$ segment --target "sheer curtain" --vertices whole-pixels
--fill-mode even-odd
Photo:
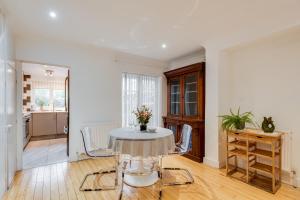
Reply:
[[[135,115],[133,113],[139,106],[145,105],[149,107],[152,111],[153,115],[149,123],[149,126],[158,126],[160,117],[159,114],[159,98],[160,94],[159,85],[159,77],[142,75],[126,73],[123,73],[122,78],[122,126],[124,127],[132,125],[137,123]]]

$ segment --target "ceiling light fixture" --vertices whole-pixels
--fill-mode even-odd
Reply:
[[[166,44],[162,44],[161,46],[164,50],[167,46]]]
[[[54,71],[52,70],[45,70],[45,74],[44,75],[49,77],[53,77],[54,73]]]
[[[54,11],[50,11],[49,14],[49,16],[53,19],[54,19],[58,16],[57,15]]]

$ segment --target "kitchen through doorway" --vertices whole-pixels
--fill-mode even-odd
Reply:
[[[26,62],[22,62],[22,76],[23,90],[22,94],[23,122],[23,154],[22,158],[23,162],[23,169],[31,168],[62,162],[68,161],[69,133],[69,68],[64,67]]]

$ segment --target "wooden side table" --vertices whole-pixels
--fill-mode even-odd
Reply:
[[[284,133],[283,132],[265,133],[261,130],[257,129],[246,129],[242,130],[233,130],[227,131],[227,148],[226,171],[226,175],[236,178],[245,182],[263,189],[270,192],[275,193],[281,187],[281,159],[282,143],[281,138]]]

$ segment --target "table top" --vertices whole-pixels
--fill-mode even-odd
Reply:
[[[117,128],[119,129],[114,129],[110,132],[110,136],[116,138],[116,139],[133,140],[149,140],[158,139],[170,136],[171,135],[173,135],[173,133],[171,130],[164,128],[157,128],[156,133],[142,132],[133,128]]]
[[[285,132],[275,131],[272,133],[265,133],[263,130],[259,129],[246,128],[242,130],[230,130],[230,132],[234,132],[243,133],[254,135],[259,135],[269,137],[279,137],[285,134],[288,134]]]

